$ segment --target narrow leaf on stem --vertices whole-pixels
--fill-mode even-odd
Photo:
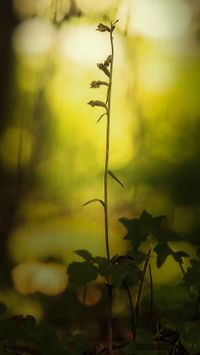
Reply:
[[[108,113],[103,113],[99,118],[97,121],[97,123],[99,123],[103,116],[107,114]]]
[[[99,199],[93,199],[91,200],[90,200],[83,204],[83,206],[85,206],[94,202],[98,202],[102,204],[101,205],[105,208],[105,204],[103,200]]]
[[[109,170],[108,169],[108,174],[119,184],[124,188],[124,186],[120,180]]]

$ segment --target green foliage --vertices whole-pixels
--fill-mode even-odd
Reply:
[[[76,336],[68,336],[61,342],[58,338],[55,332],[49,327],[42,325],[37,325],[35,319],[29,315],[25,317],[21,316],[0,320],[0,348],[1,346],[0,354],[3,355],[12,353],[21,354],[31,354],[54,355],[64,355],[68,354],[73,355],[82,355],[87,348],[87,341],[85,336],[81,334],[77,334]]]
[[[193,259],[190,259],[190,267],[188,267],[187,271],[184,277],[184,280],[190,285],[199,290],[200,288],[200,260],[191,258]]]
[[[122,287],[124,282],[129,286],[136,286],[139,281],[141,274],[141,272],[134,261],[125,257],[118,259],[112,266],[112,285],[117,288],[118,288]]]
[[[77,287],[81,287],[91,282],[96,280],[98,276],[98,270],[96,266],[92,263],[89,261],[86,261],[82,262],[72,262],[69,266],[67,272],[69,276],[69,282],[72,286]]]
[[[99,275],[105,278],[106,280],[108,277],[108,270],[110,263],[106,258],[102,257],[96,257],[94,258],[93,259],[94,263],[96,263],[98,265]]]
[[[195,355],[199,354],[200,350],[200,320],[198,320],[194,322],[189,321],[184,323],[179,329],[180,333],[181,340],[185,348],[189,353],[191,355]]]
[[[155,233],[156,229],[158,229],[161,225],[163,221],[166,217],[165,216],[153,217],[152,216],[152,215],[145,211],[143,211],[140,217],[132,219],[122,218],[119,219],[119,222],[123,224],[127,230],[127,235],[123,238],[130,241],[133,249],[138,249],[141,243],[145,241],[150,235]]]
[[[108,173],[116,182],[124,188],[124,186],[120,180],[109,170]]]
[[[154,250],[156,252],[157,256],[157,267],[160,268],[164,263],[167,258],[167,257],[171,255],[175,260],[177,263],[182,264],[183,264],[183,258],[188,258],[189,256],[189,254],[183,251],[180,251],[174,252],[168,244],[169,243],[163,242],[158,242]]]
[[[80,256],[85,260],[88,261],[92,261],[93,258],[92,257],[91,253],[86,250],[78,250],[74,252],[76,253],[76,254]]]

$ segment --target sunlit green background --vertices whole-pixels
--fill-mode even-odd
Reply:
[[[103,197],[103,173],[105,149],[105,117],[96,125],[102,109],[91,108],[86,102],[93,99],[104,99],[105,89],[89,90],[90,81],[104,78],[95,64],[102,61],[110,54],[108,34],[95,31],[99,22],[109,23],[110,19],[119,19],[115,33],[115,56],[112,103],[111,145],[110,168],[124,184],[124,190],[113,181],[109,182],[111,254],[122,253],[127,249],[123,238],[125,231],[118,221],[120,217],[135,217],[144,209],[155,215],[166,214],[172,226],[180,233],[186,233],[199,228],[200,196],[200,120],[200,2],[193,0],[23,0],[12,0],[11,5],[14,24],[10,33],[9,50],[12,56],[7,69],[10,79],[6,94],[6,110],[1,110],[0,146],[1,194],[1,213],[2,255],[6,256],[2,262],[1,274],[4,280],[0,294],[1,301],[7,302],[12,312],[22,314],[31,313],[41,320],[44,310],[34,295],[38,292],[55,297],[64,291],[67,285],[66,266],[73,260],[78,259],[73,250],[87,249],[95,255],[105,255],[103,215],[102,207],[94,204],[82,207],[87,200]],[[170,256],[165,265],[159,270],[154,267],[154,278],[157,283],[176,283],[182,275]],[[193,247],[186,243],[181,246],[193,255]],[[97,288],[92,297],[99,297]]]

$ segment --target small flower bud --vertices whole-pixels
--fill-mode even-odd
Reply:
[[[89,105],[93,107],[97,106],[106,108],[107,110],[107,107],[105,103],[101,101],[96,100],[94,101],[92,100],[88,102]]]
[[[107,32],[105,31],[110,32],[111,32],[110,28],[102,23],[100,23],[97,28],[96,30],[102,32]]]
[[[110,67],[109,66],[111,63],[112,59],[112,55],[109,55],[105,61],[104,60],[104,64],[106,67]]]
[[[108,83],[103,81],[92,81],[90,85],[90,88],[98,88],[102,85],[104,85],[108,86]]]
[[[107,66],[102,63],[98,63],[97,65],[100,70],[102,70],[110,79],[110,73],[107,67],[105,67]]]

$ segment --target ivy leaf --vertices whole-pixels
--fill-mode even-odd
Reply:
[[[136,264],[140,264],[143,263],[146,258],[146,254],[138,250],[134,250],[136,249],[132,250],[131,250],[125,255],[130,256],[134,259],[132,260],[135,260]]]
[[[199,354],[200,350],[200,320],[199,320],[192,322],[190,321],[186,322],[181,326],[179,332],[180,330],[181,341],[186,349],[190,355],[194,355]]]
[[[190,256],[189,254],[183,251],[176,251],[178,252],[174,252],[172,255],[175,260],[179,263],[183,264],[183,258],[189,258]]]
[[[177,234],[173,229],[167,227],[165,228],[156,229],[153,234],[156,239],[161,242],[176,241],[182,241],[184,238]]]
[[[168,256],[173,254],[173,252],[172,250],[167,243],[163,242],[159,242],[154,249],[157,255],[157,267],[160,268],[164,263]]]
[[[147,212],[145,211],[144,210],[139,218],[130,219],[124,218],[120,218],[119,221],[120,222],[125,226],[128,232],[124,238],[124,239],[129,240],[130,240],[132,245],[133,249],[138,249],[139,246],[141,242],[145,241],[151,233],[154,233],[155,229],[159,228],[159,227],[162,223],[162,221],[166,218],[165,216],[153,217]]]
[[[119,184],[124,188],[124,186],[120,180],[109,170],[108,169],[108,174]]]
[[[76,253],[76,254],[80,256],[85,260],[88,261],[92,261],[92,257],[91,253],[90,253],[86,250],[78,250],[74,252]]]
[[[113,265],[112,266],[112,285],[117,288],[120,288],[123,284],[123,282],[126,282],[128,286],[132,286],[137,284],[139,280],[141,275],[141,271],[136,265],[134,261],[127,259],[119,259],[121,260]]]
[[[105,204],[103,200],[99,199],[93,199],[91,200],[90,200],[83,204],[83,206],[85,206],[94,202],[98,202],[102,204],[101,205],[105,208]]]
[[[108,278],[109,262],[106,258],[102,257],[95,257],[93,260],[95,264],[96,262],[97,266],[98,264],[99,274],[102,276],[106,279]]]
[[[97,267],[90,262],[86,261],[82,262],[72,262],[68,267],[67,274],[68,272],[69,277],[69,281],[71,285],[77,287],[81,287],[97,279],[98,275],[98,271]]]

